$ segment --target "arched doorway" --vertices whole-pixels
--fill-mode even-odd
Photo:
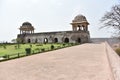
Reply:
[[[48,43],[48,39],[46,38],[44,38],[44,43]]]
[[[81,39],[79,37],[77,40],[78,43],[81,43]]]
[[[69,38],[65,38],[64,41],[65,43],[69,43]]]
[[[24,43],[24,40],[22,39],[21,43]]]
[[[54,43],[57,43],[58,42],[58,38],[54,38]]]
[[[35,43],[38,43],[38,40],[36,38]]]
[[[28,39],[28,43],[31,43],[31,41],[32,40]]]

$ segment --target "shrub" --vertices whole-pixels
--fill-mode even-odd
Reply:
[[[62,46],[57,46],[58,49],[62,48],[60,47]]]
[[[4,45],[3,48],[6,49],[6,45]]]
[[[32,44],[30,44],[30,48],[32,48]]]
[[[41,50],[39,48],[35,48],[35,50]]]
[[[26,51],[26,55],[30,55],[31,53],[31,48],[26,48],[25,51]]]
[[[66,44],[63,44],[63,46],[64,48]]]
[[[118,55],[120,56],[120,48],[118,48],[115,50]]]
[[[44,52],[45,50],[46,49],[42,48],[41,51]]]
[[[72,43],[70,44],[73,46],[76,44]]]
[[[40,48],[36,48],[35,50],[39,52],[40,52]]]
[[[15,47],[16,50],[17,48],[17,46],[13,46]]]
[[[43,44],[38,44],[35,46],[43,46]]]
[[[51,45],[51,50],[55,49],[54,48],[54,45]]]
[[[3,58],[7,58],[7,55],[4,55]]]
[[[32,52],[34,55],[34,50]]]

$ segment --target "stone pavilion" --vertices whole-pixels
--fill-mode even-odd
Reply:
[[[18,34],[17,38],[19,39],[21,43],[85,43],[90,41],[90,35],[88,30],[88,26],[89,24],[85,16],[81,15],[77,15],[72,21],[72,23],[70,23],[72,26],[72,30],[70,31],[64,31],[50,32],[46,32],[34,33],[35,27],[34,29],[34,25],[33,27],[32,24],[28,22],[24,22],[22,25],[21,27],[20,25],[19,31],[20,29],[20,34]]]

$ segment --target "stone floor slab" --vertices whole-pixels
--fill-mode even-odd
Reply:
[[[62,49],[54,51],[46,52],[47,53],[38,54],[30,56],[12,60],[0,63],[0,80],[113,80],[111,76],[112,73],[111,72],[109,64],[105,50],[105,46],[102,42],[101,44],[85,44],[67,48]]]

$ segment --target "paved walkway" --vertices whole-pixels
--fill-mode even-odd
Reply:
[[[105,46],[102,42],[102,44],[85,44],[72,47],[58,50],[54,51],[48,52],[41,54],[34,55],[22,58],[8,61],[0,63],[0,80],[113,80],[111,75],[112,75],[111,71],[107,57],[105,50]]]

